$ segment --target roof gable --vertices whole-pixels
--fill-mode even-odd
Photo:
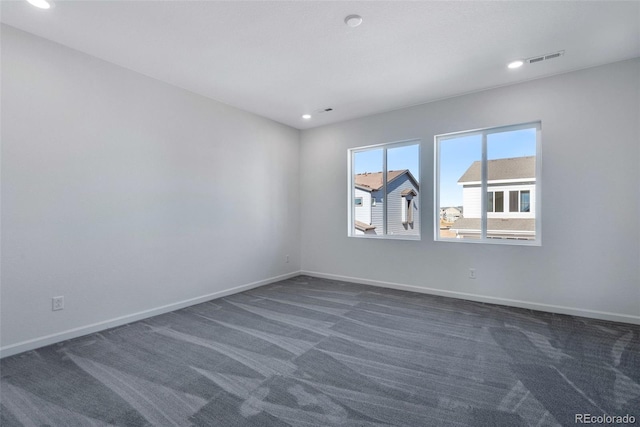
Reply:
[[[356,174],[354,181],[357,188],[367,191],[376,191],[382,188],[383,181],[382,172],[377,172],[371,173]],[[392,170],[387,172],[387,184],[388,184],[407,173],[408,178],[412,181],[415,187],[419,189],[419,184],[408,169],[402,170]]]
[[[522,157],[488,160],[487,163],[488,181],[515,179],[535,179],[535,156]],[[475,182],[481,181],[481,161],[474,161],[458,181],[458,183]]]

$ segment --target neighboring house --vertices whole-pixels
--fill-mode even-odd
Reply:
[[[491,160],[487,161],[487,237],[494,238],[527,239],[535,239],[535,193],[536,189],[535,164],[535,156]],[[481,225],[481,161],[476,161],[467,170],[457,182],[463,187],[463,204],[464,218],[460,218],[451,226],[451,230],[455,232],[457,238],[476,238],[480,235]]]
[[[440,219],[446,222],[454,222],[459,219],[462,215],[462,209],[455,207],[449,207],[445,208],[441,208],[440,213]]]
[[[419,235],[419,184],[408,169],[396,171],[387,171],[387,191],[389,204],[387,211],[387,234]],[[382,172],[357,174],[354,181],[355,187],[354,191],[355,231],[356,235],[369,234],[378,235],[383,233],[383,205],[384,201]]]

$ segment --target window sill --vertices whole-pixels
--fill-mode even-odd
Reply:
[[[506,239],[488,239],[484,240],[476,239],[467,239],[445,238],[435,238],[434,242],[456,243],[473,244],[486,244],[493,245],[516,246],[535,246],[540,247],[542,245],[540,240],[528,240]]]
[[[401,235],[384,235],[386,236],[380,235],[348,235],[349,238],[365,239],[376,240],[400,240],[417,241],[421,241],[421,236]]]

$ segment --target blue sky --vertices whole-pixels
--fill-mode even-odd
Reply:
[[[472,163],[481,159],[481,134],[454,138],[442,141],[440,147],[440,207],[457,206],[462,205],[462,187],[456,184],[458,180]],[[494,159],[536,155],[536,129],[524,129],[521,130],[491,134],[487,136],[487,154],[489,160]],[[387,150],[388,156],[388,170],[409,169],[416,178],[430,184],[432,177],[419,177],[418,145],[411,145]],[[355,154],[354,170],[356,174],[367,172],[381,172],[383,149],[377,149]],[[423,144],[423,149],[427,148],[432,149],[427,144]]]
[[[408,169],[419,182],[419,145],[408,145],[387,150],[387,170],[399,170]],[[354,165],[355,173],[358,174],[368,172],[380,172],[382,169],[382,163],[383,149],[377,149],[368,151],[356,153]]]

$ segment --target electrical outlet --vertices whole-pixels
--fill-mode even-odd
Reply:
[[[290,257],[291,256],[287,255],[285,257],[285,262],[288,263],[290,262]]]
[[[469,279],[476,279],[476,269],[474,268],[470,268],[469,271]]]
[[[53,297],[52,300],[52,311],[63,310],[64,308],[64,296],[59,296],[57,297]]]

